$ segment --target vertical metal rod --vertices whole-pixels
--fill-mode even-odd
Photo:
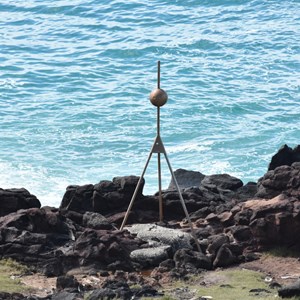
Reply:
[[[163,222],[164,217],[163,216],[163,208],[162,191],[161,174],[161,156],[159,152],[158,155],[158,178],[159,194],[159,221],[162,222]]]
[[[157,88],[160,89],[160,61],[158,61],[158,65],[157,76]]]
[[[159,152],[158,153],[158,179],[159,197],[159,221],[162,222],[163,222],[163,207],[162,192],[161,173],[161,156]],[[160,108],[158,105],[157,110],[157,135],[159,138],[160,134]],[[160,89],[160,61],[158,61],[157,64],[157,88]]]
[[[146,163],[141,176],[140,177],[136,187],[129,205],[122,223],[120,229],[120,230],[124,230],[123,229],[127,221],[129,214],[131,210],[136,197],[142,181],[148,165],[150,160],[152,156],[153,150],[153,146],[152,149],[149,155]]]
[[[157,110],[157,136],[160,136],[160,108],[158,105]]]
[[[195,241],[197,248],[199,252],[202,252],[197,238],[190,218],[185,204],[184,200],[180,191],[180,189],[170,163],[168,158],[166,152],[164,152],[164,155],[166,159],[168,166],[177,190],[184,212],[189,224],[191,231],[191,233]]]

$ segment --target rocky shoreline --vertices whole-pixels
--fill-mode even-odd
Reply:
[[[101,181],[96,185],[68,186],[59,208],[49,207],[41,207],[40,201],[26,189],[0,189],[0,258],[11,258],[27,265],[34,271],[49,277],[57,277],[57,288],[54,293],[43,298],[33,296],[27,299],[83,299],[85,293],[89,290],[88,300],[109,298],[138,299],[143,296],[159,296],[157,287],[161,281],[183,278],[189,274],[197,274],[202,271],[224,268],[256,259],[258,252],[278,246],[284,246],[300,253],[300,145],[292,149],[285,145],[273,157],[266,174],[257,181],[244,184],[241,180],[227,174],[205,175],[198,172],[179,169],[175,173],[201,249],[199,253],[192,237],[176,190],[171,182],[169,188],[162,192],[165,222],[158,223],[158,195],[148,196],[143,195],[143,183],[140,189],[124,230],[119,229],[139,178],[135,176],[116,177],[111,181]],[[82,286],[71,273],[76,269],[85,274],[99,276],[103,279],[100,287],[96,288],[91,285]],[[146,277],[140,274],[147,271]]]

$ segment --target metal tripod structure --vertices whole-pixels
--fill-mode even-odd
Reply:
[[[138,193],[141,184],[150,161],[153,153],[157,153],[158,161],[158,176],[159,198],[159,221],[163,222],[163,207],[162,194],[161,171],[161,154],[163,154],[165,158],[170,172],[181,202],[186,218],[188,221],[191,232],[194,239],[199,252],[202,252],[197,238],[194,231],[192,223],[190,218],[183,198],[177,181],[175,175],[173,171],[160,135],[160,107],[164,105],[167,101],[168,97],[166,92],[160,88],[160,61],[158,61],[157,82],[157,89],[153,90],[150,95],[150,100],[153,105],[157,107],[157,134],[150,152],[144,168],[136,187],[129,205],[122,223],[120,229],[121,230],[123,229],[126,223],[134,202]]]

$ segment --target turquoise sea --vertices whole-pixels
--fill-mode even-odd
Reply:
[[[24,1],[0,0],[0,188],[25,187],[39,198],[43,205],[58,206],[67,186],[73,184],[95,183],[118,176],[141,174],[156,134],[156,108],[148,101],[149,94],[156,86],[157,61],[161,60],[161,87],[170,95],[167,104],[161,108],[161,135],[173,169],[181,168],[198,171],[205,174],[228,173],[246,182],[255,181],[265,173],[271,157],[285,143],[293,147],[300,142],[300,0],[202,0],[109,0],[30,0]],[[144,193],[151,194],[157,191],[157,163],[155,154],[152,159],[145,175],[146,182]],[[168,186],[171,177],[163,159],[163,188]]]

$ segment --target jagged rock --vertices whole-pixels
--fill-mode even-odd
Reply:
[[[34,208],[32,207],[40,208],[41,204],[39,200],[34,195],[30,194],[27,190],[23,188],[19,189],[1,189],[0,187],[0,216],[3,216],[12,212],[16,212],[18,210],[23,209]]]
[[[192,221],[196,221],[194,220],[205,218],[213,212],[215,211],[215,208],[209,207],[204,207],[196,211],[191,213],[190,218]]]
[[[268,168],[268,171],[273,170],[278,167],[283,165],[287,165],[289,166],[293,164],[295,162],[300,162],[300,145],[297,146],[293,149],[288,146],[285,143],[271,159],[271,161]]]
[[[257,183],[255,182],[248,182],[248,183],[244,185],[236,190],[235,198],[239,200],[240,201],[245,201],[251,199],[253,199],[257,193]]]
[[[60,209],[65,209],[80,212],[92,211],[93,212],[98,212],[105,215],[106,214],[118,211],[126,210],[128,206],[139,179],[139,177],[133,176],[126,176],[122,177],[117,177],[112,180],[114,181],[100,181],[100,183],[95,185],[90,184],[81,186],[72,185],[68,187],[60,205]],[[137,199],[142,197],[142,193],[144,182],[144,178],[137,195]]]
[[[299,233],[300,231],[300,224],[299,211],[300,203],[297,199],[288,197],[288,196],[282,194],[272,199],[250,200],[243,203],[240,210],[243,211],[245,215],[250,216],[250,225],[251,232],[257,244],[263,247],[269,247],[272,245],[281,245],[292,246],[300,243]]]
[[[131,175],[132,176],[128,176],[118,177],[113,178],[113,183],[119,187],[120,187],[120,191],[126,194],[127,193],[131,194],[132,195],[135,190],[139,180],[139,177]],[[138,191],[138,196],[141,196],[145,182],[144,177],[141,182],[141,184]]]
[[[74,185],[68,186],[62,200],[60,207],[60,210],[64,208],[68,210],[76,211],[80,212],[85,211],[93,211],[93,206],[92,199],[94,188],[93,184],[89,184],[87,185],[80,186]]]
[[[298,197],[296,198],[300,199],[300,193],[299,189],[300,185],[300,163],[296,162],[289,166],[286,165],[280,166],[273,170],[267,172],[263,177],[259,179],[258,184],[258,189],[256,197],[269,199],[284,193],[289,196]]]
[[[102,286],[102,290],[103,289],[105,293],[112,294],[111,291],[115,294],[114,298],[110,298],[112,299],[116,298],[117,299],[124,299],[124,300],[128,299],[132,299],[133,295],[133,293],[130,288],[128,284],[125,280],[121,280],[107,279]],[[97,297],[99,298],[87,298],[91,300],[94,299],[105,299],[105,295],[100,295],[100,290],[97,291],[99,291]],[[100,298],[103,297],[104,296],[104,298]]]
[[[173,259],[168,259],[164,261],[159,264],[159,268],[161,268],[165,270],[169,271],[175,267],[175,263]]]
[[[51,300],[79,300],[84,299],[82,298],[84,297],[77,293],[72,293],[65,291],[60,291],[62,292],[55,293],[51,298]]]
[[[61,276],[57,277],[56,284],[56,289],[59,291],[64,290],[73,291],[78,291],[79,285],[79,283],[73,275],[63,275],[65,276]]]
[[[101,230],[85,227],[82,225],[97,227],[99,223],[95,217],[95,213],[86,213],[83,219],[77,216],[73,219],[79,220],[81,224],[77,224],[70,219],[66,218],[67,213],[62,214],[57,210],[32,208],[25,210],[20,210],[0,218],[0,253],[1,257],[9,257],[30,265],[42,273],[48,276],[58,276],[71,269],[81,266],[87,266],[95,264],[95,258],[99,268],[114,270],[118,268],[123,268],[127,270],[132,270],[132,266],[130,262],[130,254],[133,250],[138,249],[143,242],[136,239],[126,231],[111,230]]]
[[[227,226],[233,225],[234,220],[232,212],[228,211],[225,211],[223,212],[219,214],[218,213],[218,218],[221,223],[222,223],[224,227],[229,227]]]
[[[230,243],[229,242],[229,237],[223,233],[217,235],[213,235],[209,237],[208,236],[208,241],[209,245],[207,249],[207,252],[214,255],[215,254],[217,253],[219,249],[222,245]]]
[[[39,261],[35,262],[37,268],[39,272],[43,274],[48,277],[54,277],[62,275],[64,271],[63,268],[62,260],[58,257],[52,257],[54,258],[48,257],[47,257],[41,262]],[[39,255],[43,255],[42,253]],[[27,262],[25,261],[24,261],[25,263]],[[37,259],[38,261],[38,256]]]
[[[234,227],[230,228],[234,238],[238,241],[241,242],[243,242],[251,240],[253,236],[252,237],[252,233],[249,227],[250,226],[242,225],[238,225],[236,226],[232,226]]]
[[[176,180],[180,189],[182,189],[192,187],[199,187],[201,182],[205,176],[202,173],[194,171],[190,171],[182,169],[177,169],[174,173]],[[174,184],[173,178],[170,183],[168,188],[169,190],[176,189],[175,182]]]
[[[213,189],[230,190],[234,191],[243,186],[243,182],[239,179],[228,174],[217,174],[215,175],[205,176],[203,180],[201,181],[201,185],[209,189]]]
[[[86,212],[83,214],[82,221],[82,225],[85,227],[96,229],[113,229],[113,227],[111,223],[102,215],[98,213],[90,212]]]
[[[0,218],[0,228],[5,230],[7,228],[13,228],[38,233],[53,233],[64,234],[68,235],[69,231],[68,227],[64,222],[64,217],[57,212],[47,211],[44,209],[34,208],[24,210],[20,210],[17,212],[4,216]]]
[[[300,280],[298,280],[292,284],[285,286],[284,286],[278,290],[278,295],[283,298],[290,298],[296,296],[300,296]]]
[[[140,240],[135,240],[130,234],[123,231],[95,230],[89,229],[85,229],[83,233],[78,237],[74,244],[74,255],[78,256],[82,266],[83,265],[97,264],[97,268],[104,269],[109,265],[111,270],[121,268],[128,271],[132,271],[133,269],[130,258],[130,254],[133,250],[138,249],[141,244]],[[123,261],[125,263],[119,263]]]
[[[146,298],[150,297],[153,298],[158,296],[159,295],[158,291],[154,288],[148,285],[146,285],[139,288],[133,288],[131,289],[135,297],[138,299],[145,297]]]
[[[86,299],[89,300],[109,299],[116,299],[120,298],[116,291],[106,288],[100,288],[102,289],[97,289],[92,291],[91,294],[88,295]],[[131,295],[130,296],[130,297],[125,299],[130,299]]]
[[[0,292],[0,299],[3,300],[25,300],[23,299],[30,300],[51,300],[52,298],[52,296],[50,295],[46,297],[42,297],[42,298],[35,296],[26,296],[20,293],[14,293]]]
[[[209,270],[212,268],[212,264],[211,259],[202,253],[194,251],[190,249],[180,249],[175,253],[174,258],[173,258],[175,262],[176,268],[181,268],[188,269],[186,268],[193,269],[202,269]]]
[[[242,210],[242,205],[237,205],[230,211],[232,212],[234,216],[234,220],[235,224],[244,225],[248,225],[250,224],[250,220],[252,216],[252,211],[248,209],[244,210]]]
[[[158,295],[158,291],[154,288],[148,285],[144,285],[143,283],[141,287],[134,287],[130,288],[128,284],[124,278],[120,279],[109,279],[105,281],[101,289],[97,289],[93,291],[85,299],[89,300],[110,299],[122,299],[126,300],[133,299],[139,299],[143,297],[154,297]]]
[[[231,265],[238,260],[237,259],[236,257],[235,257],[230,249],[229,245],[225,244],[224,244],[218,249],[217,254],[213,262],[213,266],[214,268],[221,267],[227,267]]]

